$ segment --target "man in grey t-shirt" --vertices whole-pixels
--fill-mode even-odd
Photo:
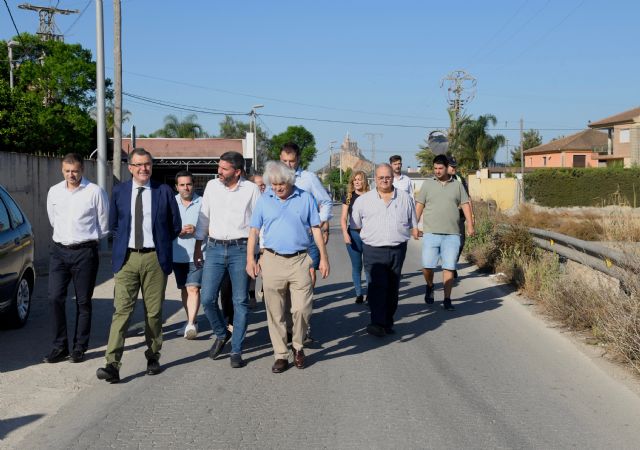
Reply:
[[[469,197],[461,183],[456,180],[447,173],[448,161],[446,155],[437,155],[433,162],[434,177],[424,181],[416,199],[416,213],[418,220],[424,211],[423,230],[423,244],[422,261],[423,273],[426,283],[425,302],[432,305],[434,301],[433,286],[433,273],[440,259],[443,271],[444,291],[443,309],[450,311],[454,310],[451,300],[451,293],[460,244],[460,223],[459,208],[463,211],[466,221],[466,231],[469,236],[474,235],[474,228],[470,205]]]

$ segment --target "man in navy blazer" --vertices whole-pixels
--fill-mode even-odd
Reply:
[[[97,377],[111,383],[118,382],[126,330],[141,288],[145,307],[145,325],[147,374],[154,375],[160,372],[159,356],[162,345],[162,309],[167,279],[172,270],[172,242],[179,234],[182,227],[179,210],[172,189],[167,185],[151,181],[153,159],[150,153],[140,147],[130,152],[128,164],[132,177],[131,181],[114,186],[111,201],[110,226],[113,238],[112,260],[115,284],[114,295],[114,311],[106,353],[106,367],[97,369]]]

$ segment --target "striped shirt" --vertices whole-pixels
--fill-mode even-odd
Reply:
[[[361,228],[360,236],[364,243],[372,247],[395,246],[405,242],[410,239],[412,229],[417,227],[417,222],[414,201],[406,192],[394,188],[389,204],[384,202],[377,190],[370,191],[360,196],[353,204],[352,219],[357,228]]]

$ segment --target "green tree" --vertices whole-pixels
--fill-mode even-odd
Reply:
[[[493,136],[489,134],[487,128],[496,124],[497,122],[496,116],[489,114],[479,116],[476,120],[469,120],[460,130],[460,157],[456,156],[459,162],[466,167],[470,169],[474,169],[487,167],[490,162],[494,161],[495,155],[498,149],[506,143],[506,138],[500,134]]]
[[[534,129],[531,129],[523,132],[523,150],[527,150],[531,148],[536,147],[542,144],[542,138],[538,130]],[[512,149],[511,154],[512,164],[515,166],[521,166],[521,151],[520,147]]]
[[[8,87],[9,72],[7,64],[2,64],[0,71],[0,115],[9,115],[0,119],[0,138],[3,150],[20,152],[64,154],[71,151],[86,155],[90,154],[96,147],[95,121],[91,118],[89,110],[95,103],[96,69],[90,51],[77,44],[68,44],[57,41],[42,41],[36,36],[24,33],[13,39],[21,43],[13,49],[13,59],[20,65],[14,69],[14,88],[11,92]],[[8,60],[6,41],[0,41],[0,60]],[[107,96],[111,97],[111,91],[107,88]]]
[[[108,137],[113,137],[115,119],[114,118],[114,104],[112,99],[110,99],[105,106],[105,117],[107,129],[107,133]],[[131,112],[123,108],[121,113],[122,117],[122,124],[128,122],[131,116]],[[90,114],[93,119],[97,121],[97,110],[95,106],[90,109]]]
[[[197,121],[197,114],[188,114],[183,120],[179,120],[177,116],[171,114],[164,117],[164,127],[150,134],[154,137],[177,138],[199,138],[208,137],[208,135]]]
[[[428,144],[427,139],[425,139],[425,144],[420,146],[420,151],[417,151],[416,158],[421,167],[420,172],[423,176],[426,175],[432,171],[433,160],[435,155],[429,147]]]
[[[279,160],[280,152],[281,148],[285,143],[292,142],[296,143],[299,147],[301,151],[300,164],[302,168],[306,169],[316,156],[317,150],[315,146],[315,139],[312,133],[302,126],[289,126],[285,132],[273,136],[269,145],[268,158],[274,160]]]
[[[219,123],[220,131],[218,137],[230,139],[244,139],[249,131],[250,132],[251,124],[234,119],[230,116],[225,116],[225,119]],[[258,170],[261,171],[266,161],[270,144],[270,140],[267,132],[266,132],[258,125],[256,125],[257,143],[256,149],[258,158]]]
[[[340,172],[339,168],[335,167],[330,170],[330,171],[325,178],[324,184],[329,187],[331,194],[333,198],[338,200],[342,198],[342,196],[346,194],[347,187],[349,179],[352,173],[352,169],[348,168],[342,172],[342,183],[340,180]]]

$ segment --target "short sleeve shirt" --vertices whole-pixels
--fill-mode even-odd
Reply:
[[[423,212],[423,230],[425,233],[446,234],[460,234],[459,226],[460,222],[459,208],[463,204],[469,202],[469,198],[462,184],[453,177],[443,184],[434,177],[424,181],[416,198],[416,203],[421,203],[425,205]]]

